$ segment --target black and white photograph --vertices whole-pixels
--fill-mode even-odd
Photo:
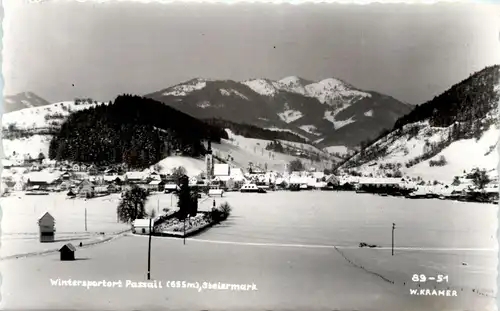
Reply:
[[[4,0],[3,5],[2,48],[2,95],[0,310],[106,310],[113,311],[188,310],[449,311],[497,311],[499,163],[500,43],[500,2],[377,3],[224,3],[141,1]]]

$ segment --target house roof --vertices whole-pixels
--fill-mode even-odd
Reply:
[[[402,182],[401,179],[403,178],[361,178],[359,181],[360,184],[398,184]]]
[[[54,217],[48,212],[43,213],[39,218],[39,221],[43,219],[49,219],[54,220]]]
[[[162,183],[162,181],[160,180],[154,180],[150,182],[149,185],[158,185]]]
[[[27,174],[26,178],[31,182],[44,182],[49,184],[54,182],[60,178],[62,174],[61,172],[55,172],[51,173],[44,171],[40,172],[32,172],[28,174]]]
[[[76,248],[70,243],[66,243],[68,244],[63,245],[60,249],[59,251],[61,252],[65,251],[69,251],[74,252],[76,251]]]
[[[128,172],[125,174],[126,178],[130,180],[131,179],[144,179],[146,176],[147,175],[143,172],[139,172],[135,171],[133,172]]]
[[[9,166],[13,166],[13,162],[7,159],[2,159],[2,165],[5,167]]]
[[[227,176],[223,175],[225,176],[217,176],[212,180],[215,181],[221,181],[225,182],[231,179],[234,179],[230,176]]]
[[[122,180],[122,177],[118,175],[106,175],[104,176],[103,177],[104,181],[105,181],[109,182],[114,181],[118,178],[118,179]]]
[[[180,187],[176,184],[166,184],[165,187],[165,189],[169,190],[173,189],[177,189]]]
[[[84,180],[78,185],[79,187],[81,186],[90,185],[88,186],[93,186],[95,185],[91,182],[93,181],[88,180]]]

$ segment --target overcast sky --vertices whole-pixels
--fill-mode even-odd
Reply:
[[[452,4],[428,5],[366,5],[362,6],[330,4],[316,5],[258,5],[254,4],[222,5],[207,4],[109,3],[56,3],[30,4],[16,0],[16,7],[5,3],[4,56],[5,95],[26,91],[31,91],[52,102],[67,100],[80,96],[91,97],[97,100],[110,100],[123,93],[145,94],[197,77],[242,80],[257,77],[276,79],[294,75],[313,80],[335,77],[342,79],[362,89],[379,91],[413,104],[424,102],[486,66],[500,63],[500,7],[476,7]]]

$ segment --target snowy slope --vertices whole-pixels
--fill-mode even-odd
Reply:
[[[236,135],[229,130],[225,130],[229,133],[229,140],[223,140],[221,144],[211,144],[215,154],[225,159],[229,154],[234,160],[231,164],[247,169],[249,162],[250,162],[263,168],[266,163],[269,169],[279,170],[279,171],[283,170],[285,164],[293,160],[297,159],[297,157],[291,155],[272,152],[264,149],[271,141],[259,139],[248,138],[238,135]],[[312,150],[320,153],[326,155],[324,152],[313,146],[306,144],[295,143],[287,141],[279,141],[284,145],[292,146],[306,150]],[[315,167],[319,169],[329,168],[333,163],[329,161],[316,162],[312,163],[309,161],[302,160],[305,165]]]
[[[282,89],[286,89],[286,86],[278,82],[273,81],[265,79],[253,79],[251,80],[243,81],[242,84],[246,85],[252,89],[252,90],[261,95],[268,96],[272,96],[276,95],[277,92]]]
[[[426,141],[433,142],[441,141],[445,137],[447,137],[449,129],[437,129],[426,126],[423,127],[418,135],[409,139],[406,135],[398,137],[391,135],[376,143],[376,145],[388,147],[385,156],[379,159],[368,162],[356,168],[357,171],[363,172],[363,174],[384,175],[387,170],[381,169],[381,165],[401,163],[401,171],[410,176],[419,176],[427,180],[452,180],[454,176],[458,176],[463,174],[464,170],[468,172],[472,169],[476,167],[489,170],[497,168],[498,162],[498,142],[500,135],[500,129],[494,125],[486,131],[478,141],[474,139],[461,140],[454,142],[433,157],[408,168],[404,165],[424,153]],[[443,166],[430,166],[429,162],[438,160],[442,155],[446,160],[447,164]]]
[[[500,137],[500,129],[493,126],[477,141],[474,139],[461,140],[453,143],[442,151],[436,156],[431,159],[420,163],[406,170],[409,175],[420,176],[428,180],[432,179],[443,180],[450,180],[455,176],[463,175],[463,171],[470,172],[473,168],[477,167],[481,169],[492,170],[496,169],[499,162],[498,149],[498,141]],[[444,156],[448,164],[444,166],[439,166],[429,167],[429,161],[434,160],[438,160],[440,156]]]
[[[286,77],[278,81],[281,85],[285,86],[287,90],[304,95],[307,95],[308,93],[305,87],[305,85],[312,83],[301,78],[296,76],[289,76],[291,77]]]
[[[37,158],[41,151],[46,157],[48,155],[49,145],[50,141],[52,137],[49,135],[32,135],[32,136],[15,139],[2,139],[3,147],[3,158],[21,159],[23,155],[29,155],[33,158]],[[18,156],[13,156],[14,152]]]
[[[67,101],[43,106],[28,108],[4,114],[2,117],[2,129],[5,134],[9,135],[11,129],[23,131],[26,134],[19,138],[14,138],[4,135],[2,142],[3,144],[3,157],[12,157],[14,152],[17,154],[14,158],[18,158],[24,155],[29,155],[34,158],[38,157],[41,151],[47,157],[49,144],[52,136],[47,133],[52,129],[57,129],[72,112],[108,103],[86,104],[81,104],[77,105],[72,101]]]
[[[73,112],[96,106],[96,104],[81,104],[77,105],[72,101],[66,101],[38,107],[27,108],[2,115],[2,125],[3,129],[7,129],[8,127],[13,125],[18,129],[23,129],[28,130],[48,128],[52,122],[60,124]],[[108,104],[106,103],[97,103],[97,105]]]
[[[330,104],[337,100],[344,100],[346,99],[351,100],[355,98],[364,97],[371,97],[371,94],[354,89],[353,87],[342,81],[334,78],[329,78],[318,82],[307,85],[305,88],[308,96],[317,98],[322,103]]]
[[[207,79],[203,79],[197,78],[180,84],[172,87],[166,90],[163,94],[165,96],[185,96],[190,93],[197,90],[203,89],[206,85]]]
[[[306,140],[306,141],[310,141],[309,140],[306,136],[302,135],[299,133],[293,131],[289,129],[284,129],[273,127],[269,127],[271,128],[266,128],[267,130],[276,131],[289,132],[298,136]]]

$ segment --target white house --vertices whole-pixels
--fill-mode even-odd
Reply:
[[[150,230],[150,219],[137,219],[132,222],[132,232],[136,234],[149,234]],[[153,221],[151,221],[151,229],[153,229]]]
[[[312,175],[317,181],[321,180],[324,176],[325,178],[325,176],[324,172],[313,172]]]
[[[213,173],[214,176],[229,176],[230,174],[230,168],[229,164],[214,164]]]
[[[127,172],[125,175],[125,180],[130,183],[140,183],[144,182],[147,176],[144,172],[134,171],[130,172]]]

